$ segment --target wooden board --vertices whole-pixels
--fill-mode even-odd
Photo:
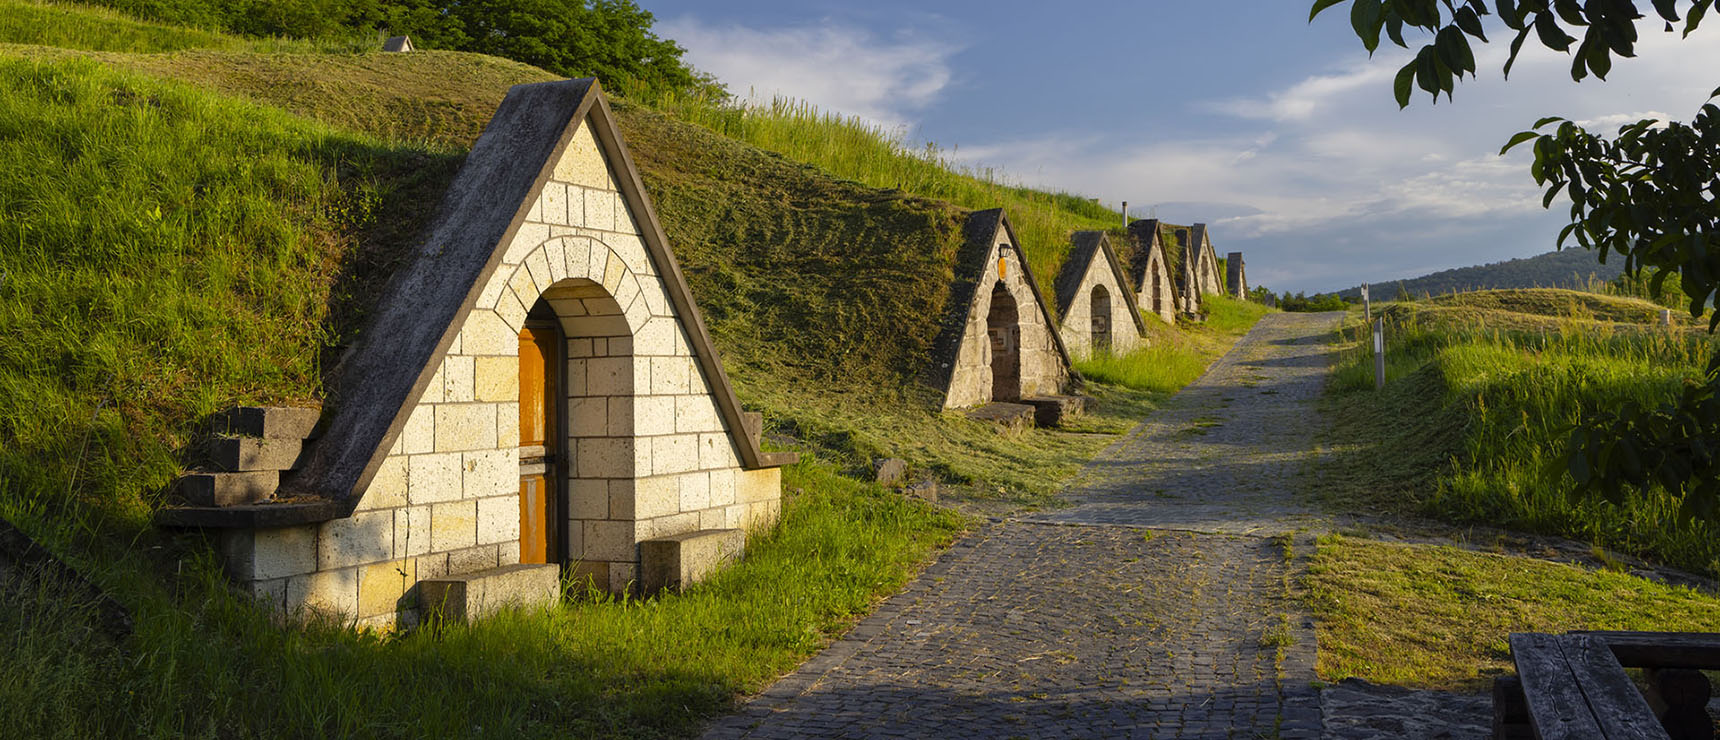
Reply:
[[[1509,636],[1509,642],[1536,737],[1542,740],[1603,740],[1606,736],[1592,714],[1556,635],[1537,633],[1514,633]]]
[[[1577,633],[1559,636],[1558,642],[1579,688],[1588,702],[1588,709],[1608,740],[1670,740],[1668,735],[1639,690],[1626,674],[1604,639],[1593,635]]]
[[[1622,666],[1630,667],[1720,669],[1720,633],[1594,631],[1571,634],[1588,634],[1604,640]]]

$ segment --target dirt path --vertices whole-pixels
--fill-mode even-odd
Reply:
[[[964,540],[837,643],[707,732],[708,738],[877,737],[1319,737],[1322,724],[1319,697],[1313,686],[1315,646],[1311,623],[1287,593],[1291,566],[1277,536],[1317,524],[1316,515],[1296,504],[1295,487],[1319,426],[1314,406],[1326,372],[1326,340],[1339,314],[1271,314],[1195,382],[1089,465],[1065,493],[1072,506],[998,521]]]

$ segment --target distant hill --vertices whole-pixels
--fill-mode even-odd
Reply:
[[[1490,289],[1545,288],[1579,288],[1587,285],[1591,279],[1604,282],[1612,280],[1622,273],[1622,260],[1614,260],[1607,264],[1600,264],[1594,252],[1579,248],[1571,248],[1530,257],[1441,271],[1413,279],[1380,281],[1371,285],[1374,298],[1389,300],[1397,296],[1399,284],[1413,297],[1436,296],[1456,292]],[[1360,300],[1360,286],[1338,292],[1340,296],[1350,300]]]

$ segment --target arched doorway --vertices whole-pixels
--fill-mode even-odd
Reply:
[[[1109,352],[1112,347],[1111,324],[1111,310],[1109,292],[1104,285],[1095,285],[1091,293],[1090,304],[1092,352]]]
[[[1151,305],[1154,313],[1163,314],[1165,307],[1163,302],[1164,298],[1162,293],[1163,287],[1160,269],[1152,269],[1151,274],[1152,285],[1151,290]]]
[[[1020,382],[1019,319],[1016,301],[1002,281],[998,281],[992,293],[987,321],[987,328],[991,347],[992,401],[1014,401],[1020,399]]]

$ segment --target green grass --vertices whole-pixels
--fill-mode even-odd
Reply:
[[[1669,397],[1683,383],[1696,379],[1713,348],[1710,338],[1688,329],[1602,323],[1580,314],[1563,318],[1496,307],[1553,312],[1566,305],[1592,305],[1597,296],[1576,295],[1549,300],[1548,291],[1502,291],[1435,302],[1432,308],[1409,303],[1388,309],[1387,387],[1375,393],[1371,356],[1360,325],[1344,330],[1342,340],[1348,347],[1332,378],[1329,405],[1335,419],[1331,442],[1338,454],[1325,466],[1323,497],[1335,506],[1428,514],[1454,521],[1483,522],[1569,537],[1645,556],[1698,573],[1720,574],[1720,537],[1711,524],[1680,519],[1673,497],[1658,489],[1617,506],[1597,500],[1572,500],[1563,464],[1566,436],[1585,408],[1610,408],[1629,401],[1652,405]],[[1453,302],[1469,304],[1464,315],[1445,310]]]
[[[141,20],[110,9],[80,4],[31,0],[0,0],[0,44],[15,44],[110,52],[160,53],[194,49],[246,50],[260,52],[357,52],[374,49],[380,45],[374,33],[355,32],[314,40],[245,37],[220,32]]]
[[[908,579],[932,552],[962,530],[957,515],[835,474],[828,465],[806,462],[785,469],[786,498],[781,526],[749,542],[746,560],[684,593],[645,600],[578,595],[561,607],[496,617],[477,624],[388,636],[311,623],[280,626],[229,592],[209,559],[198,560],[176,579],[177,595],[159,592],[133,597],[137,634],[118,647],[96,634],[88,606],[45,593],[0,592],[0,620],[0,724],[11,737],[172,736],[588,737],[595,736],[674,737],[692,734],[703,720],[730,708],[735,696],[761,689],[838,634]]]
[[[1379,683],[1424,688],[1484,691],[1492,677],[1509,671],[1508,635],[1513,632],[1559,632],[1582,629],[1673,631],[1720,631],[1720,596],[1625,574],[1529,558],[1439,546],[1391,544],[1335,536],[1322,538],[1302,584],[1304,596],[1315,614],[1319,644],[1318,675],[1329,682],[1355,676]]]
[[[1076,361],[1076,369],[1087,379],[1136,390],[1160,393],[1174,393],[1200,376],[1209,365],[1270,310],[1262,305],[1209,294],[1203,298],[1208,311],[1206,322],[1198,324],[1187,324],[1180,330],[1170,328],[1156,317],[1149,315],[1144,319],[1148,329],[1148,343],[1125,354],[1097,353]]]

